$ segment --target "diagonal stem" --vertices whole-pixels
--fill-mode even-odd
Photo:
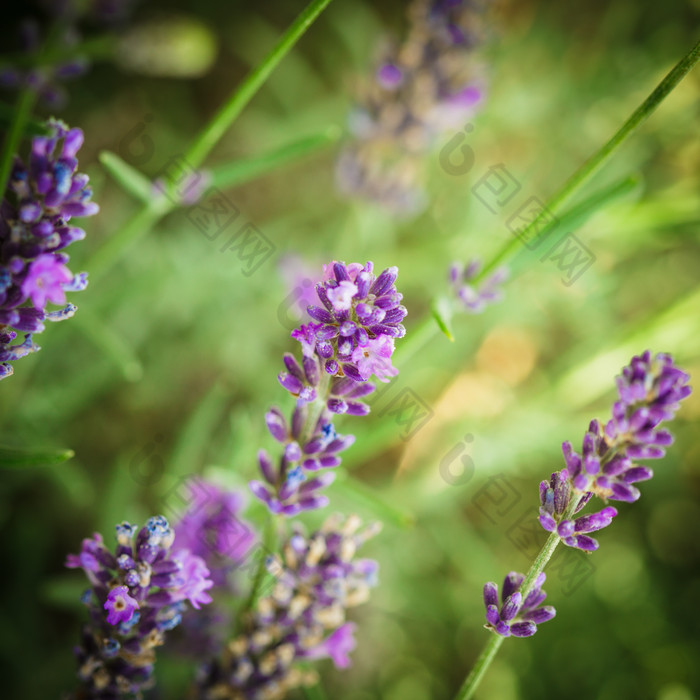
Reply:
[[[455,697],[455,700],[467,700],[472,697],[482,679],[496,655],[505,637],[492,632],[490,638],[462,686]],[[537,578],[550,560],[561,539],[555,530],[550,534],[525,577],[519,589],[524,601],[531,590]],[[582,497],[583,496],[572,498],[561,519],[566,520],[572,517]]]
[[[185,158],[194,169],[198,168],[234,121],[262,86],[272,72],[328,4],[332,0],[312,0],[282,36],[263,61],[249,73],[242,83],[222,106],[209,123],[200,133],[185,154]]]
[[[623,124],[610,140],[606,143],[577,170],[549,200],[543,210],[524,230],[521,235],[526,241],[530,234],[537,231],[539,226],[546,221],[548,212],[556,213],[560,206],[586,183],[612,156],[628,138],[655,110],[697,63],[700,59],[700,41],[674,66],[674,67],[644,101]],[[520,243],[519,238],[514,238],[505,244],[493,259],[489,261],[475,279],[475,283],[481,280],[506,259]]]

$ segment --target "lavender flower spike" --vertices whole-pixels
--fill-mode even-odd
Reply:
[[[656,459],[664,456],[666,447],[672,443],[673,437],[666,429],[659,429],[660,424],[673,418],[682,400],[690,394],[689,375],[676,367],[670,355],[660,354],[652,356],[648,350],[640,356],[635,356],[617,379],[619,400],[612,406],[612,417],[604,426],[594,419],[584,437],[581,454],[576,453],[567,441],[562,446],[569,479],[578,493],[592,492],[600,498],[634,502],[640,497],[640,491],[632,484],[653,477],[653,471],[647,467],[635,463],[640,459]]]
[[[356,551],[365,541],[377,533],[378,527],[374,524],[360,530],[361,520],[354,515],[344,520],[339,516],[333,516],[308,538],[297,528],[282,548],[283,558],[273,557],[268,558],[268,570],[277,580],[270,594],[260,599],[246,626],[245,632],[228,643],[222,657],[204,669],[199,680],[197,697],[201,700],[214,700],[220,698],[265,698],[272,700],[285,697],[289,690],[314,681],[315,674],[301,671],[299,661],[331,658],[338,668],[345,668],[351,663],[348,655],[355,645],[353,624],[346,622],[347,610],[366,601],[371,588],[377,584],[377,563],[372,560],[356,558]]]
[[[276,467],[266,451],[259,452],[258,459],[263,481],[255,480],[249,483],[251,491],[274,514],[293,516],[304,510],[316,509],[327,505],[329,499],[318,493],[335,479],[334,475],[326,470],[341,464],[340,453],[354,443],[354,435],[338,435],[333,423],[336,414],[362,416],[369,413],[369,406],[361,399],[375,391],[375,385],[368,380],[373,376],[382,381],[387,381],[398,373],[391,363],[395,339],[406,335],[402,322],[407,312],[395,287],[398,269],[392,266],[375,276],[372,262],[347,264],[335,261],[324,267],[323,280],[315,287],[321,306],[308,306],[308,312],[313,320],[292,331],[292,337],[301,344],[301,363],[290,353],[283,357],[286,370],[278,378],[281,384],[297,401],[289,423],[278,408],[273,408],[266,414],[266,423],[273,438],[282,444],[282,453]]]
[[[658,429],[661,422],[672,419],[681,401],[691,393],[687,374],[675,367],[669,355],[659,354],[654,357],[647,351],[640,356],[635,356],[617,379],[619,399],[612,407],[612,418],[604,428],[596,419],[591,422],[583,440],[582,453],[576,453],[570,442],[564,442],[562,446],[566,468],[552,474],[550,482],[543,481],[540,486],[540,525],[549,532],[556,532],[566,545],[590,552],[597,550],[598,542],[588,534],[609,526],[618,511],[609,505],[598,512],[571,519],[596,495],[605,501],[609,499],[633,502],[641,495],[633,483],[651,478],[653,472],[648,467],[636,464],[635,459],[659,458],[665,454],[664,447],[671,444],[673,438],[668,431]],[[564,517],[574,499],[576,504],[574,512]]]
[[[108,550],[99,532],[83,541],[80,554],[67,556],[67,568],[82,568],[91,584],[81,599],[88,609],[90,621],[83,629],[82,642],[75,650],[79,665],[78,676],[82,684],[81,697],[109,700],[132,694],[140,698],[142,690],[151,687],[156,647],[163,644],[166,632],[180,624],[187,600],[195,610],[212,601],[207,591],[213,584],[204,561],[187,550],[174,546],[175,536],[164,516],[154,516],[140,530],[126,522],[116,526],[117,545],[114,551]]]
[[[500,609],[498,603],[498,588],[496,584],[491,582],[484,584],[484,602],[486,609],[486,628],[504,637],[512,636],[521,637],[528,637],[534,635],[537,630],[537,625],[552,619],[556,613],[555,609],[551,606],[541,607],[541,603],[546,599],[546,593],[541,589],[546,577],[545,573],[540,573],[533,587],[527,595],[524,601],[519,589],[524,579],[524,575],[516,572],[510,572],[504,579],[501,598],[502,602]]]
[[[66,292],[82,291],[87,285],[86,272],[75,275],[66,267],[70,257],[63,250],[72,243],[85,237],[85,231],[68,224],[73,217],[91,216],[99,210],[92,201],[87,175],[77,172],[77,152],[84,141],[81,129],[70,129],[62,122],[50,120],[48,124],[51,135],[33,138],[28,167],[16,158],[11,174],[9,187],[0,204],[0,364],[0,378],[12,374],[10,362],[39,349],[32,341],[32,335],[44,330],[44,321],[60,321],[73,315],[77,307],[66,303]],[[10,345],[20,331],[27,334],[22,344]],[[46,309],[48,302],[64,307],[53,312]]]

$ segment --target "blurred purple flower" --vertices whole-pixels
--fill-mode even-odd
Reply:
[[[282,548],[282,557],[268,557],[267,568],[277,581],[271,593],[259,600],[242,633],[227,644],[225,653],[217,660],[206,666],[200,677],[197,697],[207,700],[223,697],[284,697],[289,690],[309,682],[309,676],[303,673],[296,662],[312,659],[331,658],[338,668],[346,668],[350,664],[349,653],[354,647],[354,624],[346,622],[346,610],[367,601],[371,587],[376,586],[378,565],[374,560],[355,558],[357,549],[378,531],[378,526],[372,525],[360,531],[361,521],[355,515],[344,520],[339,516],[333,516],[325,521],[319,530],[307,538],[297,526]]]

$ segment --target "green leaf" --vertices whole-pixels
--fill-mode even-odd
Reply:
[[[338,141],[342,133],[340,127],[332,126],[319,133],[305,137],[264,154],[236,161],[212,168],[212,185],[222,188],[237,186],[278,168],[300,159],[309,154],[322,149]]]
[[[144,203],[148,203],[154,199],[152,182],[140,172],[127,163],[116,154],[110,151],[102,151],[99,155],[99,159],[102,165],[122,188],[127,192]]]
[[[445,297],[438,297],[434,302],[431,309],[432,314],[439,328],[447,337],[453,343],[455,339],[452,332],[452,325],[453,307],[449,298]]]
[[[56,449],[30,450],[0,446],[0,468],[22,468],[29,467],[50,466],[62,463],[70,459],[74,456],[73,450],[67,449]]]

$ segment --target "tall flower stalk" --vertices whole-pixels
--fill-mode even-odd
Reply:
[[[39,349],[32,337],[44,329],[44,321],[59,321],[74,315],[76,307],[67,301],[66,292],[80,291],[87,286],[87,273],[73,274],[66,266],[69,260],[66,250],[72,243],[85,238],[85,231],[73,225],[73,218],[95,215],[100,208],[91,200],[92,192],[86,175],[77,171],[77,153],[83,142],[83,132],[76,128],[70,129],[60,121],[51,120],[46,124],[50,135],[33,137],[28,164],[16,157],[11,170],[9,186],[0,203],[0,379],[12,374],[11,362]],[[18,332],[25,333],[23,343],[11,345]],[[47,308],[48,302],[63,307],[53,310]]]
[[[588,552],[597,551],[599,544],[588,534],[609,526],[618,511],[607,505],[599,512],[576,517],[579,511],[593,499],[634,502],[642,495],[634,483],[652,478],[652,470],[636,461],[661,458],[673,440],[672,435],[659,425],[673,419],[683,399],[691,393],[687,374],[675,366],[670,355],[646,352],[633,358],[617,379],[618,397],[612,408],[612,415],[605,425],[593,419],[583,439],[581,452],[576,452],[569,441],[562,444],[565,467],[540,484],[540,524],[550,535],[527,574],[509,573],[504,581],[501,605],[499,609],[496,583],[488,582],[484,588],[484,603],[486,607],[486,627],[493,635],[457,695],[457,700],[471,698],[505,638],[510,636],[529,637],[536,633],[537,625],[554,617],[556,611],[550,606],[540,607],[546,596],[541,589],[545,579],[543,571],[559,543]]]
[[[258,460],[263,481],[254,480],[249,484],[253,494],[266,504],[272,514],[288,516],[327,505],[328,499],[318,492],[334,481],[335,475],[327,470],[341,464],[340,453],[352,445],[355,436],[338,434],[334,425],[335,416],[343,414],[362,416],[369,413],[369,407],[362,399],[372,393],[375,387],[370,378],[387,381],[398,373],[391,363],[395,339],[404,337],[405,331],[402,322],[407,312],[395,287],[398,271],[394,266],[376,275],[372,264],[334,262],[324,267],[323,279],[315,288],[321,306],[308,306],[308,312],[312,320],[293,331],[291,337],[301,345],[301,363],[291,352],[284,355],[285,371],[279,375],[280,384],[295,398],[295,405],[289,422],[276,406],[264,416],[270,433],[281,445],[281,454],[277,467],[265,450],[259,452]]]

